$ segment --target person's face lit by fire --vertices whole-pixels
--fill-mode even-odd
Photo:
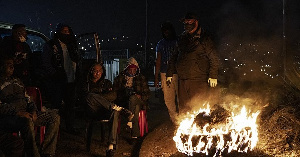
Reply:
[[[182,21],[184,25],[184,28],[185,32],[186,32],[190,34],[194,33],[197,29],[198,27],[198,20],[196,19],[185,19]]]
[[[91,79],[95,82],[96,82],[102,77],[103,71],[102,66],[98,64],[97,64],[93,67],[92,72],[93,79]]]
[[[133,68],[128,68],[128,73],[133,76],[134,75],[137,73],[137,68],[135,67],[131,67]]]

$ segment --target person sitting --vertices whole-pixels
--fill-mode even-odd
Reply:
[[[55,110],[38,111],[36,105],[26,95],[24,86],[21,80],[17,78],[12,77],[14,70],[14,62],[13,58],[6,57],[2,57],[0,60],[0,112],[0,130],[7,133],[20,132],[25,144],[25,154],[29,157],[51,156],[55,155],[57,139],[60,121],[60,117]],[[42,125],[46,127],[45,139],[41,145],[40,150],[37,147],[35,139],[35,133],[34,126],[42,126]]]
[[[109,118],[111,124],[109,140],[109,144],[108,148],[106,152],[106,156],[113,156],[116,148],[117,140],[117,135],[118,123],[120,112],[128,114],[129,121],[132,119],[133,115],[131,112],[123,108],[112,103],[116,98],[116,94],[113,90],[111,81],[105,78],[105,69],[102,64],[98,63],[94,63],[96,64],[92,65],[87,77],[87,82],[83,86],[83,90],[87,105],[86,111],[87,111],[88,118],[98,120],[105,119]],[[109,112],[110,117],[107,116]]]
[[[132,138],[131,143],[134,143],[140,135],[139,124],[138,122],[139,118],[139,113],[143,105],[147,104],[147,102],[150,96],[150,91],[146,77],[144,76],[140,73],[140,69],[138,63],[135,59],[136,58],[130,57],[127,62],[127,65],[123,71],[114,79],[113,89],[117,94],[117,98],[115,102],[120,106],[129,107],[129,109],[134,115],[132,122],[127,123],[132,129]]]

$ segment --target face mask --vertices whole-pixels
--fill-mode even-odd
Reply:
[[[61,34],[60,33],[59,38],[63,43],[67,44],[71,42],[71,35],[67,34]]]
[[[22,42],[26,42],[26,38],[24,36],[20,35],[19,37],[19,41]]]

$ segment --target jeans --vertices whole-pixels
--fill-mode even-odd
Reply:
[[[75,96],[76,85],[75,83],[57,82],[56,82],[52,80],[47,80],[49,81],[44,83],[45,87],[46,95],[49,100],[52,109],[59,109],[61,117],[65,120],[66,128],[68,130],[72,130],[74,126],[75,114],[74,108],[76,101],[76,94]],[[64,105],[62,108],[62,101],[64,101]]]
[[[142,105],[146,105],[146,102],[145,102],[141,99],[136,96],[137,95],[132,95],[131,97],[130,95],[129,102],[129,109],[134,115],[133,119],[132,120],[132,137],[138,137],[140,136],[139,123],[139,113],[141,109]]]
[[[168,86],[166,82],[166,73],[161,73],[161,84],[162,90],[164,94],[164,100],[166,105],[168,109],[169,115],[172,122],[175,123],[177,118],[178,114],[176,111],[176,101],[177,101],[179,105],[178,92],[178,76],[177,74],[173,74],[172,80],[170,85]]]
[[[104,119],[109,119],[110,121],[110,127],[109,144],[116,144],[117,142],[117,135],[118,135],[117,131],[119,123],[118,122],[120,113],[119,111],[111,110],[113,103],[112,103],[104,98],[99,94],[91,93],[90,92],[87,96],[86,100],[88,109],[87,107],[88,114],[91,119],[97,119],[95,120]]]

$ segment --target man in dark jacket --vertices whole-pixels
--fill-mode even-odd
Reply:
[[[41,152],[41,156],[50,156],[55,155],[57,139],[60,121],[59,115],[53,110],[48,110],[44,112],[38,111],[36,105],[26,96],[25,89],[23,83],[19,79],[12,77],[14,66],[13,59],[2,57],[0,60],[0,101],[0,131],[2,132],[11,133],[20,131],[25,144],[25,151],[27,156],[34,157],[40,157]],[[40,125],[46,126],[46,132],[44,141],[41,146],[40,152],[36,146],[34,126],[42,126]]]
[[[170,62],[167,73],[167,81],[172,81],[172,75],[177,71],[179,79],[179,96],[180,108],[188,110],[194,104],[189,104],[191,100],[195,100],[200,103],[206,100],[207,93],[210,87],[215,87],[217,83],[218,68],[219,62],[216,52],[216,50],[211,39],[202,27],[200,27],[197,14],[192,13],[187,13],[182,20],[184,27],[184,32],[180,36],[178,42],[178,48],[172,56]]]
[[[143,106],[147,105],[147,102],[150,96],[150,90],[148,86],[148,82],[146,78],[140,73],[140,69],[138,64],[136,60],[132,57],[128,59],[128,60],[126,68],[114,79],[113,89],[117,94],[116,104],[120,106],[126,107],[128,106],[130,111],[134,114],[134,116],[132,122],[133,123],[129,122],[128,125],[133,128],[132,129],[132,136],[133,140],[136,140],[140,135],[139,125],[138,121],[139,117],[139,112]]]
[[[53,38],[44,45],[43,51],[41,55],[42,59],[43,79],[44,83],[43,83],[46,95],[53,108],[60,109],[60,113],[62,117],[65,121],[66,127],[67,132],[73,134],[79,134],[74,128],[74,118],[75,120],[74,104],[76,103],[75,92],[76,82],[77,80],[76,75],[78,64],[80,57],[75,36],[72,31],[71,27],[67,25],[59,23],[56,27],[56,32]],[[62,108],[62,101],[64,102],[64,106]]]
[[[111,123],[110,133],[109,138],[109,145],[105,155],[108,157],[112,157],[115,151],[117,142],[117,131],[119,124],[119,116],[121,111],[128,113],[130,117],[128,117],[131,122],[132,115],[133,116],[131,112],[112,103],[116,98],[116,94],[113,90],[112,82],[105,78],[105,69],[101,63],[95,63],[91,68],[89,72],[87,78],[87,82],[83,86],[83,92],[82,96],[86,98],[87,106],[86,110],[88,118],[95,120],[99,120],[108,119]]]
[[[14,76],[22,80],[22,81],[25,85],[29,85],[31,83],[30,76],[30,71],[29,58],[28,58],[31,52],[31,50],[29,46],[26,42],[27,38],[27,32],[24,24],[15,24],[12,28],[12,35],[10,36],[5,37],[2,42],[0,48],[2,49],[2,53],[0,56],[6,56],[13,57],[14,59],[15,68],[14,72]]]

